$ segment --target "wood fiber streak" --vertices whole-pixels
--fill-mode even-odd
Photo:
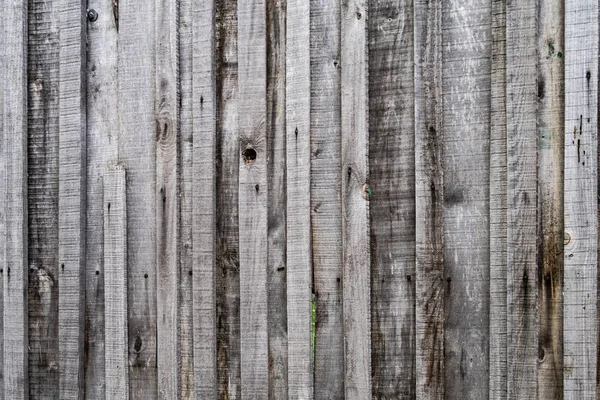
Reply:
[[[4,381],[4,360],[5,356],[4,347],[4,303],[4,278],[3,273],[7,260],[6,256],[7,252],[6,242],[0,243],[0,400],[5,400]],[[6,156],[7,158],[5,128],[4,122],[6,110],[4,104],[6,95],[4,82],[0,81],[0,195],[6,198],[7,193]],[[0,74],[6,74],[5,63],[8,58],[4,41],[4,19],[0,17]],[[6,238],[7,230],[7,208],[5,202],[0,207],[0,235]],[[4,7],[4,0],[0,0],[0,6]]]
[[[369,145],[370,187],[373,193],[370,203],[371,282],[372,344],[372,397],[378,399],[415,399],[415,201],[414,70],[414,38],[412,1],[380,0],[371,3],[368,25],[369,29]]]

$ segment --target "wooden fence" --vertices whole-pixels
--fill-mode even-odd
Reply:
[[[87,0],[0,0],[0,276],[0,399],[371,399],[596,399],[598,395],[598,99],[599,0]]]

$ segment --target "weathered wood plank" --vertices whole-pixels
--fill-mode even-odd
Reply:
[[[443,147],[444,223],[444,266],[445,286],[444,345],[445,397],[455,399],[485,399],[489,393],[489,266],[490,260],[489,213],[490,102],[491,4],[488,0],[454,0],[443,2],[443,41]]]
[[[287,293],[286,234],[286,64],[286,10],[287,2],[283,0],[267,0],[267,114],[266,121],[268,152],[267,176],[268,186],[267,200],[268,226],[268,242],[267,283],[269,300],[268,310],[269,364],[269,399],[288,398],[288,338]]]
[[[577,1],[567,0],[565,4],[565,99],[564,218],[566,242],[564,253],[564,399],[596,399],[597,340],[598,332],[597,310],[598,224],[597,216],[598,202],[597,176],[598,172],[598,38],[598,1]]]
[[[287,290],[288,336],[288,379],[289,397],[293,399],[313,399],[313,355],[311,346],[312,328],[312,275],[311,248],[310,215],[310,109],[311,100],[310,67],[310,2],[303,0],[287,0],[286,51],[286,156],[287,194]]]
[[[507,392],[508,398],[537,398],[538,321],[537,316],[537,202],[537,131],[536,127],[537,97],[537,57],[531,55],[536,47],[536,2],[532,0],[518,2],[507,2],[506,14],[507,18],[507,95],[506,99],[507,117],[508,218],[507,239]]]
[[[225,213],[217,212],[217,346],[219,393],[220,398],[241,399],[240,339],[240,285],[238,200],[240,160],[238,129],[238,57],[237,0],[216,0],[217,19],[216,46],[218,75],[216,91],[217,111],[217,146],[216,150],[217,160],[217,210],[229,210]]]
[[[267,273],[267,175],[266,110],[266,8],[265,1],[239,0],[238,5],[238,68],[239,108],[238,121],[240,151],[239,172],[239,236],[240,282],[241,347],[241,389],[243,398],[267,398],[268,394]]]
[[[414,91],[413,10],[412,1],[379,0],[370,3],[369,26],[369,118],[370,141],[369,146],[370,186],[374,194],[370,200],[371,240],[371,281],[373,398],[413,399],[416,395],[415,390],[415,186]]]
[[[28,20],[28,141],[28,251],[29,255],[28,314],[29,356],[28,368],[29,382],[29,395],[30,399],[59,398],[58,361],[58,142],[59,30],[59,22],[57,16],[58,2],[44,0],[30,2]]]
[[[369,173],[368,160],[368,64],[367,59],[368,47],[366,22],[368,18],[367,2],[362,0],[352,0],[341,4],[341,117],[342,139],[341,159],[342,169],[342,210],[343,266],[343,320],[345,351],[345,398],[350,399],[364,399],[371,396],[370,271],[369,230],[369,204],[370,190],[368,186]]]
[[[156,223],[157,337],[157,355],[158,399],[172,399],[177,398],[179,384],[178,357],[179,268],[179,253],[178,249],[179,233],[178,160],[179,111],[179,97],[178,66],[179,48],[178,27],[179,1],[156,0],[155,7],[155,107],[156,129],[156,175],[155,198]]]
[[[2,136],[5,164],[5,190],[3,194],[5,211],[5,265],[1,267],[4,271],[4,306],[3,310],[4,326],[3,344],[4,356],[4,398],[18,400],[28,398],[28,339],[27,290],[28,251],[27,168],[27,34],[28,30],[27,1],[3,1],[3,32],[2,77],[0,81],[3,107],[3,123]]]
[[[115,163],[118,155],[118,115],[115,111],[118,87],[117,73],[117,25],[115,9],[117,5],[113,0],[91,0],[88,4],[89,9],[97,12],[97,20],[90,12],[87,24],[87,165],[86,275],[85,344],[85,392],[87,398],[101,398],[105,392],[105,339],[104,286],[105,282],[103,237],[103,187],[102,176],[107,165]]]
[[[314,360],[314,395],[317,400],[343,399],[344,395],[344,345],[343,334],[342,279],[343,273],[341,187],[340,175],[341,167],[341,98],[340,87],[341,73],[340,64],[340,2],[336,0],[312,0],[310,6],[311,37],[310,41],[311,49],[311,111],[311,168],[310,185],[313,276],[313,288],[316,304],[316,326]]]
[[[415,61],[414,77],[415,81],[415,158],[416,227],[416,398],[439,399],[444,398],[444,284],[443,237],[444,211],[443,207],[444,193],[442,167],[443,156],[442,105],[442,1],[419,0],[414,3]]]
[[[156,198],[159,190],[156,186],[156,143],[157,133],[155,107],[155,37],[154,32],[155,2],[148,2],[143,5],[131,2],[120,2],[119,7],[118,83],[119,153],[119,160],[127,171],[128,259],[128,317],[130,398],[135,399],[153,399],[158,397],[157,386],[157,309],[156,255],[157,249]]]
[[[490,153],[490,231],[490,314],[489,321],[490,325],[489,358],[489,400],[500,400],[506,398],[506,390],[507,344],[506,340],[507,326],[507,316],[506,312],[507,300],[507,176],[506,94],[506,0],[492,1],[492,19],[491,84]]]
[[[538,399],[561,399],[563,395],[563,314],[562,310],[564,223],[563,225],[564,152],[564,58],[557,55],[564,51],[564,2],[560,0],[544,0],[538,3],[537,49],[538,59],[537,97],[538,103],[538,238],[538,271],[541,278],[538,282],[539,312]]]
[[[125,169],[119,165],[108,165],[103,176],[104,246],[104,267],[105,277],[104,281],[105,305],[105,369],[106,399],[129,399],[128,369],[127,312],[127,220],[126,197],[126,178]]]
[[[215,6],[214,1],[194,3],[194,12],[196,16],[193,27],[194,37],[203,39],[194,41],[193,74],[193,199],[194,204],[192,233],[193,237],[193,292],[194,326],[194,368],[196,392],[197,399],[216,398],[217,386],[215,283],[215,212],[216,197],[215,174],[216,112],[216,69],[214,40],[215,36]]]
[[[179,372],[180,376],[179,387],[181,399],[194,399],[196,395],[194,378],[193,329],[193,240],[192,227],[193,221],[193,73],[194,36],[193,32],[194,16],[192,11],[194,6],[194,0],[180,0],[179,15],[179,68],[180,90],[180,133],[178,137],[180,157],[179,177],[180,181],[179,250],[180,255],[179,312]]]
[[[6,267],[7,260],[6,255],[6,243],[4,240],[0,245],[0,400],[5,400],[4,371],[4,281],[5,279],[3,274]],[[0,80],[0,195],[5,197],[7,193],[6,159],[7,153],[5,147],[5,127],[4,123],[5,113],[4,101],[5,95],[5,89],[3,84]],[[3,35],[0,35],[0,73],[5,74],[5,61],[8,57],[6,55],[4,41],[4,19],[0,17],[0,31]],[[6,238],[7,233],[6,228],[6,214],[7,210],[6,203],[2,203],[0,207],[0,236]],[[0,6],[4,7],[4,1],[0,0]]]

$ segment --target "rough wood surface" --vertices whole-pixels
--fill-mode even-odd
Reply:
[[[58,122],[59,22],[57,17],[58,1],[30,1],[28,20],[28,138],[27,143],[28,165],[28,222],[29,282],[28,286],[29,384],[29,395],[30,399],[55,398],[59,397],[58,372],[58,182]]]
[[[311,47],[311,117],[311,166],[310,185],[313,279],[313,288],[316,304],[316,314],[314,364],[314,398],[324,400],[344,398],[344,348],[343,335],[342,280],[343,275],[341,185],[340,177],[341,165],[341,111],[340,82],[341,78],[340,55],[340,2],[336,0],[313,0],[310,5],[311,23],[310,41]]]
[[[108,165],[103,176],[104,252],[105,317],[105,363],[106,399],[129,399],[128,365],[127,304],[127,222],[126,195],[126,176],[124,168],[119,165]]]
[[[508,2],[506,11],[507,17],[507,93],[506,97],[507,119],[508,216],[507,227],[507,397],[516,399],[537,398],[538,325],[537,310],[537,245],[536,241],[537,225],[537,131],[536,127],[537,97],[537,58],[535,54],[536,44],[536,2],[531,0],[520,2]]]
[[[238,5],[238,68],[239,108],[238,121],[240,153],[239,158],[239,242],[240,276],[241,384],[242,398],[268,398],[268,386],[267,279],[267,160],[268,149],[266,139],[266,1],[239,0]]]
[[[0,400],[5,400],[4,383],[4,277],[3,273],[6,266],[6,242],[0,243]],[[4,122],[6,108],[4,107],[5,89],[4,84],[0,80],[0,195],[6,196],[7,192],[6,167],[6,159],[7,153],[5,147],[6,142],[4,132],[5,127]],[[0,73],[5,73],[5,61],[8,57],[4,46],[4,19],[0,18],[0,48]],[[6,216],[7,208],[5,202],[0,207],[0,235],[6,238]],[[0,6],[4,7],[4,0],[0,0]]]
[[[195,41],[193,63],[193,182],[193,200],[194,204],[192,233],[193,237],[193,299],[194,321],[194,370],[197,398],[215,398],[217,393],[216,323],[215,296],[215,206],[216,202],[215,171],[216,116],[215,67],[215,49],[214,45],[215,31],[214,19],[215,15],[214,2],[209,1],[202,4],[194,4],[196,19],[193,26],[194,37],[204,39]]]
[[[544,0],[538,3],[538,23],[537,27],[538,59],[537,97],[538,103],[538,234],[538,273],[541,278],[538,282],[539,314],[538,399],[563,399],[563,306],[562,297],[564,265],[563,258],[564,228],[563,222],[564,156],[564,58],[557,55],[564,51],[564,1]]]
[[[105,369],[104,344],[105,340],[104,295],[103,211],[103,189],[102,176],[107,164],[116,162],[118,154],[118,114],[114,111],[117,100],[118,79],[117,66],[117,24],[113,10],[115,6],[113,0],[94,0],[89,3],[88,7],[94,9],[98,14],[98,20],[87,22],[87,178],[86,265],[85,352],[85,393],[88,398],[101,398],[105,392]]]
[[[368,53],[367,24],[368,15],[367,2],[362,0],[350,0],[341,4],[341,113],[342,145],[341,149],[342,209],[343,271],[343,320],[345,355],[345,398],[350,399],[364,399],[371,396],[371,347],[370,270],[369,229],[369,198],[371,194],[368,184],[369,175],[368,156],[369,141],[368,128],[368,70],[367,57]]]
[[[489,354],[489,400],[500,400],[506,398],[506,356],[507,344],[506,340],[507,326],[506,302],[507,274],[507,158],[506,105],[506,0],[492,1],[492,23],[491,30],[492,38],[491,61],[490,165],[490,195],[489,199],[490,225],[489,229],[490,239],[490,312],[489,321],[490,325]]]
[[[370,140],[369,145],[370,187],[373,193],[370,203],[371,268],[372,352],[373,397],[379,399],[415,399],[415,216],[414,91],[413,10],[412,1],[378,0],[371,3],[368,23],[369,29],[369,124]]]
[[[310,112],[311,96],[310,73],[310,2],[303,0],[289,0],[287,4],[286,67],[286,132],[287,218],[287,291],[288,337],[288,375],[289,399],[313,399],[313,366],[311,342],[312,330],[312,276],[311,249],[310,216]]]
[[[3,6],[3,46],[0,91],[2,95],[3,113],[2,140],[3,154],[5,161],[5,190],[3,194],[5,211],[5,236],[3,241],[5,248],[5,264],[2,268],[4,283],[4,306],[3,310],[4,328],[3,336],[4,364],[3,370],[5,398],[19,400],[28,398],[28,317],[27,313],[28,269],[28,243],[27,176],[27,134],[28,130],[27,117],[27,34],[28,30],[27,9],[27,2],[5,0]]]
[[[440,399],[444,398],[444,293],[445,289],[443,252],[444,212],[443,206],[444,194],[442,164],[443,157],[442,148],[444,135],[442,131],[442,1],[417,0],[414,4],[415,94],[415,174],[416,210],[416,386],[417,398]]]
[[[156,143],[157,133],[155,107],[155,70],[154,41],[155,2],[147,2],[142,6],[136,3],[124,2],[119,5],[118,82],[119,154],[119,160],[127,171],[128,259],[128,331],[130,398],[143,400],[157,398],[157,336],[156,227],[156,201],[160,188],[156,188]]]
[[[488,0],[466,1],[462,0],[444,1],[442,12],[443,18],[443,148],[444,192],[443,196],[444,212],[443,216],[445,300],[444,331],[445,397],[455,399],[485,399],[489,393],[489,265],[490,261],[489,214],[490,100],[491,4]]]
[[[597,397],[596,388],[598,325],[597,317],[598,253],[598,191],[597,187],[598,165],[598,30],[598,2],[567,0],[565,4],[565,92],[564,223],[565,232],[564,265],[564,398],[568,400],[575,399],[593,399]]]

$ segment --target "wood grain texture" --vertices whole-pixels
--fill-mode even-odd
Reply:
[[[597,339],[598,331],[597,310],[598,222],[597,218],[598,206],[597,176],[598,172],[598,33],[598,3],[591,1],[565,1],[565,97],[564,220],[566,244],[564,252],[564,399],[596,399]]]
[[[557,55],[564,51],[564,1],[545,0],[538,3],[538,23],[537,27],[538,59],[537,97],[538,103],[538,217],[538,271],[540,278],[538,282],[538,310],[539,316],[538,399],[563,399],[563,312],[562,308],[564,227],[563,223],[564,157],[564,58]]]
[[[372,369],[373,384],[372,397],[379,399],[415,399],[415,216],[414,91],[413,10],[412,1],[379,0],[371,2],[369,18],[369,146],[370,186],[373,194],[369,204],[371,225],[370,232],[371,251]]]
[[[3,338],[4,362],[3,372],[4,382],[4,398],[17,400],[28,398],[28,337],[27,292],[28,234],[27,185],[27,134],[28,130],[27,117],[27,20],[27,3],[20,1],[3,1],[3,32],[2,77],[0,91],[2,95],[3,113],[3,141],[5,165],[5,191],[4,195],[5,219],[5,264],[2,268],[3,272],[4,306],[3,310],[4,326]]]
[[[46,397],[55,398],[59,396],[58,365],[58,179],[58,140],[59,120],[58,116],[59,56],[59,37],[58,2],[44,0],[30,2],[28,20],[28,131],[27,135],[28,173],[28,251],[29,255],[28,314],[29,356],[28,368],[29,382],[29,397],[34,400]]]
[[[311,159],[310,187],[313,279],[313,288],[316,304],[316,328],[314,368],[314,399],[342,399],[344,395],[344,381],[345,377],[344,360],[343,320],[342,291],[343,263],[341,189],[340,173],[341,169],[341,112],[340,21],[341,15],[340,2],[335,0],[312,0],[310,6],[311,99],[310,103]]]
[[[443,204],[444,194],[442,164],[443,160],[442,101],[442,0],[431,1],[419,0],[414,3],[415,95],[415,168],[416,216],[416,398],[439,399],[444,398],[444,293],[445,289],[443,252],[444,212]]]
[[[156,203],[160,188],[156,186],[157,158],[156,146],[157,133],[155,107],[155,36],[154,32],[155,14],[155,2],[146,2],[142,8],[138,3],[122,2],[119,7],[118,80],[119,160],[127,172],[127,179],[128,281],[128,331],[130,399],[158,399],[157,382],[157,306],[156,257],[157,245]]]
[[[239,252],[239,220],[238,205],[240,158],[238,131],[238,55],[237,0],[218,0],[216,4],[217,20],[216,43],[217,67],[216,91],[217,111],[217,142],[216,146],[217,164],[217,210],[227,210],[227,212],[219,212],[216,217],[217,231],[217,346],[219,393],[219,398],[241,399],[240,337],[240,275]]]
[[[368,187],[369,172],[368,157],[369,140],[368,129],[368,54],[367,21],[368,17],[367,2],[360,0],[342,1],[341,9],[341,111],[342,145],[341,149],[342,209],[343,269],[343,321],[345,352],[345,398],[350,399],[364,399],[371,396],[370,271],[369,230],[369,203],[370,191]]]
[[[509,398],[521,399],[537,397],[538,324],[537,311],[537,243],[537,131],[536,127],[537,97],[537,57],[533,56],[537,45],[536,34],[536,1],[525,1],[523,2],[508,2],[506,11],[507,17],[507,94],[506,98],[507,120],[508,216],[507,229],[507,394]]]
[[[215,174],[216,110],[215,75],[216,71],[214,39],[215,35],[215,13],[214,2],[209,1],[202,4],[194,4],[196,18],[193,27],[194,37],[204,39],[195,41],[193,63],[193,198],[194,203],[192,232],[193,238],[193,298],[194,320],[194,372],[197,398],[216,398],[217,388],[216,326],[215,293],[215,212],[216,197]]]
[[[4,381],[4,277],[3,273],[7,263],[6,252],[6,242],[0,243],[0,400],[5,400]],[[3,82],[0,80],[0,183],[0,195],[7,196],[6,161],[7,152],[5,148],[6,143],[4,131],[5,127],[4,123],[5,115],[5,109],[4,104],[5,100],[5,88]],[[4,19],[0,17],[0,31],[3,35],[0,35],[0,73],[5,74],[5,61],[8,57],[5,51],[4,38]],[[6,216],[7,208],[4,202],[0,207],[0,235],[5,238],[7,233],[6,228]],[[0,0],[0,6],[4,7],[4,0]]]
[[[157,339],[158,399],[174,399],[178,396],[179,378],[178,364],[179,360],[178,348],[179,320],[179,253],[178,249],[179,233],[178,147],[179,125],[179,39],[178,35],[179,11],[179,1],[156,0],[155,7],[155,102],[156,134],[156,175],[155,198],[156,223]]]
[[[288,0],[287,6],[286,63],[286,138],[287,212],[287,285],[288,355],[288,377],[289,399],[313,399],[313,360],[311,344],[312,300],[312,276],[311,249],[310,216],[310,108],[311,100],[310,67],[310,2],[303,0]]]
[[[125,169],[119,165],[108,165],[103,176],[104,248],[105,298],[105,371],[106,399],[129,399],[128,365],[127,302],[127,219],[126,196],[126,178]]]
[[[116,162],[118,155],[118,115],[115,111],[118,87],[117,58],[117,25],[113,11],[114,4],[113,0],[94,0],[89,2],[88,7],[98,13],[97,21],[87,21],[87,194],[86,225],[85,340],[85,392],[87,398],[99,398],[105,394],[105,348],[104,283],[105,278],[103,240],[103,186],[102,177],[107,164]]]
[[[498,400],[506,398],[507,356],[507,344],[506,340],[507,328],[507,241],[507,147],[506,112],[506,1],[502,0],[492,1],[492,14],[491,85],[490,144],[490,195],[489,199],[490,225],[489,229],[490,241],[490,314],[489,318],[490,328],[489,351],[489,400]]]
[[[286,69],[286,12],[287,2],[282,0],[267,0],[267,112],[266,123],[268,150],[267,176],[268,186],[267,200],[268,228],[267,288],[269,297],[268,308],[269,366],[269,399],[288,398],[288,338],[287,289],[286,236]]]
[[[460,399],[483,399],[489,395],[489,266],[490,260],[489,213],[490,102],[491,4],[488,0],[469,1],[453,0],[444,2],[442,11],[443,19],[443,137],[443,157],[444,213],[443,217],[444,247],[445,306],[444,327],[445,397]]]
[[[267,398],[268,394],[267,273],[267,158],[268,150],[266,138],[266,1],[239,0],[238,5],[238,68],[239,108],[238,121],[240,153],[239,160],[239,228],[241,347],[241,384],[242,398]]]
[[[193,28],[195,17],[192,11],[196,5],[194,0],[180,0],[179,13],[179,73],[180,91],[179,120],[180,132],[178,136],[179,154],[180,205],[179,222],[179,260],[180,264],[179,301],[179,375],[179,391],[182,399],[192,399],[196,398],[194,367],[193,296],[193,206],[193,92],[193,57],[194,51]]]

